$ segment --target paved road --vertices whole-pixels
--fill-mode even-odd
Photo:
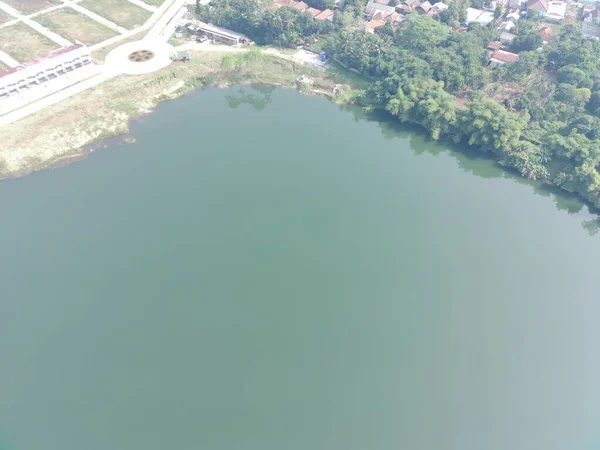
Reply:
[[[115,61],[114,65],[110,63],[97,67],[101,72],[97,75],[38,100],[0,117],[0,127],[7,125],[86,90],[106,81],[122,73],[121,66],[123,60]],[[144,26],[115,37],[114,42],[149,28],[148,39],[143,45],[152,51],[154,43],[159,53],[164,54],[167,47],[172,48],[160,37],[166,26],[185,4],[187,0],[176,0],[172,2],[166,1],[146,23]],[[0,1],[0,9],[11,10],[17,15],[19,14],[14,9]],[[0,53],[0,59],[6,63],[10,62],[16,65],[20,65],[9,57],[5,61]],[[101,43],[100,47],[110,45],[113,40],[109,40]],[[162,63],[155,66],[154,70],[158,70],[166,65]],[[74,2],[67,0],[66,3],[73,7]],[[90,51],[94,50],[96,46],[91,46]]]

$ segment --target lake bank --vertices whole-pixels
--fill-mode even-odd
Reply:
[[[557,199],[474,152],[457,152],[412,128],[291,90],[254,85],[197,90],[131,122],[132,145],[108,147],[71,166],[0,183],[0,246],[8,257],[0,259],[0,357],[4,364],[0,384],[0,446],[7,450],[161,450],[165,448],[361,450],[365,448],[589,450],[596,443],[599,364],[597,357],[599,294],[595,264],[600,244],[580,227],[585,209],[573,200]]]
[[[182,96],[198,88],[211,85],[223,86],[248,83],[262,83],[282,87],[296,87],[295,79],[304,74],[314,81],[312,85],[304,88],[307,93],[327,96],[331,99],[346,102],[353,94],[351,83],[358,78],[353,74],[345,74],[345,69],[330,67],[326,70],[308,65],[271,53],[255,51],[234,54],[219,50],[207,52],[197,52],[189,63],[175,63],[166,69],[153,74],[137,76],[123,76],[113,79],[0,129],[0,179],[18,177],[51,167],[61,166],[82,158],[103,144],[102,139],[127,135],[130,128],[130,120],[151,111],[160,102]],[[337,85],[343,86],[334,94]]]

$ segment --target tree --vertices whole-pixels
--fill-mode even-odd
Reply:
[[[543,40],[538,31],[538,25],[535,21],[529,20],[520,20],[516,28],[517,35],[510,45],[510,48],[514,51],[518,52],[523,51],[529,51],[534,50],[541,46]]]
[[[429,16],[423,15],[411,16],[409,25],[400,34],[398,38],[399,45],[412,50],[421,51],[430,49],[443,43],[448,38],[450,31],[448,27]]]
[[[466,110],[461,111],[458,122],[460,131],[468,140],[468,144],[480,146],[484,150],[492,150],[499,154],[510,152],[518,146],[521,133],[528,120],[528,116],[509,112],[501,105],[491,99],[477,98],[468,102]]]

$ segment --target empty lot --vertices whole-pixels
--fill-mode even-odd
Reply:
[[[30,14],[62,3],[60,0],[3,0],[3,2],[7,4],[23,14]]]
[[[25,62],[37,57],[46,55],[59,47],[57,44],[40,34],[21,22],[6,27],[0,28],[0,49],[21,63]]]
[[[0,10],[0,24],[5,23],[9,21],[14,19],[15,18],[2,10]]]
[[[34,20],[50,30],[71,41],[72,42],[79,41],[89,46],[116,36],[118,33],[68,7],[49,12],[35,17]]]
[[[142,0],[143,2],[152,6],[158,7],[162,5],[166,0]]]
[[[125,0],[82,0],[79,5],[127,29],[132,29],[142,25],[151,17],[152,13]]]

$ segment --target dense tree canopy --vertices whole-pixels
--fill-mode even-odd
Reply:
[[[465,20],[468,0],[452,2],[449,8],[434,18],[424,15],[411,14],[399,28],[393,28],[390,23],[378,28],[375,34],[365,32],[361,23],[364,0],[347,0],[342,10],[336,10],[333,22],[315,20],[309,15],[288,7],[266,8],[256,0],[214,0],[208,5],[198,7],[200,17],[204,20],[242,32],[260,44],[292,46],[320,35],[328,35],[319,44],[343,64],[374,81],[360,98],[365,107],[383,109],[401,121],[422,125],[435,140],[443,136],[495,153],[502,164],[514,168],[527,177],[546,181],[578,194],[600,206],[600,41],[583,38],[579,26],[566,25],[548,45],[541,47],[540,22],[532,20],[519,20],[516,30],[517,36],[510,49],[519,53],[519,61],[492,71],[486,66],[489,58],[486,48],[489,42],[498,39],[497,29],[472,23],[463,34],[452,30]],[[497,99],[486,96],[492,74],[497,87],[509,83],[513,88],[510,95]],[[329,4],[308,3],[323,8]]]

